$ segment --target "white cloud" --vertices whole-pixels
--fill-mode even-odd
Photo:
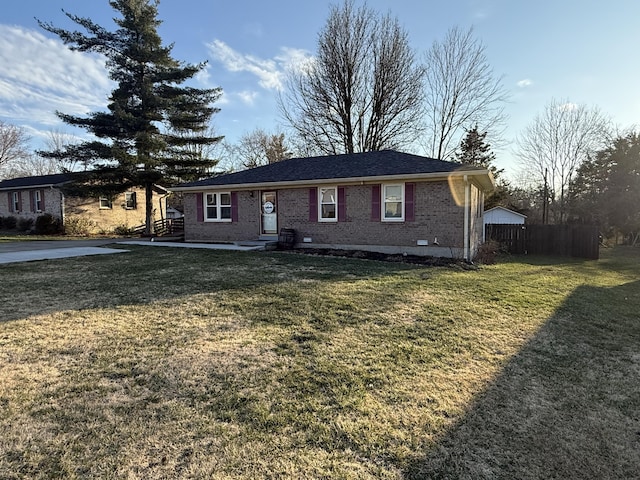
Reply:
[[[255,100],[258,96],[258,92],[245,90],[241,92],[237,93],[238,97],[242,100],[242,102],[248,105],[253,105],[255,101]]]
[[[286,69],[298,68],[309,63],[311,57],[307,51],[296,49],[281,47],[281,54],[271,59],[262,59],[255,56],[238,52],[222,41],[217,39],[207,45],[210,53],[213,58],[221,63],[228,71],[235,72],[247,72],[257,77],[259,85],[263,88],[269,90],[282,90],[283,84]]]
[[[524,79],[517,82],[517,86],[521,88],[525,88],[530,86],[533,85],[533,81],[527,78],[528,79]]]
[[[285,47],[281,47],[281,55],[276,56],[275,59],[282,65],[285,70],[290,70],[300,72],[307,70],[314,64],[315,58],[307,50]]]
[[[74,115],[82,115],[105,107],[109,93],[113,86],[107,75],[104,64],[104,59],[98,55],[74,52],[65,47],[61,41],[50,39],[36,31],[16,26],[0,25],[0,44],[4,45],[0,51],[0,116],[19,122],[27,122],[45,125],[56,125],[61,123],[55,115],[55,110]]]
[[[209,66],[207,65],[197,73],[196,72],[195,79],[202,85],[209,85],[209,84],[211,77],[209,70]]]

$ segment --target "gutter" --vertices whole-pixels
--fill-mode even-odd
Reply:
[[[468,175],[480,177],[486,176],[490,182],[480,182],[483,188],[490,191],[494,189],[494,182],[490,172],[487,170],[476,170],[470,171],[460,170],[462,171],[410,174],[402,174],[378,176],[337,178],[314,179],[291,181],[283,181],[228,184],[204,185],[181,187],[172,187],[168,188],[169,191],[180,192],[192,192],[226,190],[233,190],[237,191],[267,188],[271,189],[282,187],[298,187],[329,184],[334,185],[372,184],[384,182],[415,180],[422,180],[431,181],[446,180],[452,177],[461,177],[467,180]]]
[[[0,191],[15,191],[20,190],[33,189],[58,188],[68,181],[60,184],[53,184],[31,185],[27,185],[8,187],[0,187]]]

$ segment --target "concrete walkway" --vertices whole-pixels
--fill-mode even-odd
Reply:
[[[87,240],[34,241],[12,242],[0,243],[0,264],[4,264],[42,260],[66,258],[81,256],[120,253],[125,253],[129,250],[122,249],[106,248],[105,245],[136,245],[160,247],[189,248],[198,248],[243,251],[260,250],[265,249],[263,245],[243,246],[228,244],[217,244],[170,242],[156,242],[148,240],[95,239]]]

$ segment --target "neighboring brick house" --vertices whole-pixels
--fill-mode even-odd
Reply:
[[[18,219],[25,218],[35,219],[39,216],[48,213],[62,220],[63,225],[81,218],[92,233],[111,232],[117,227],[123,226],[129,228],[145,224],[144,190],[137,188],[123,193],[113,198],[89,198],[68,196],[64,195],[62,187],[73,180],[73,173],[57,174],[9,179],[0,182],[0,216],[13,216]],[[154,213],[156,218],[165,218],[167,190],[157,186],[154,190]]]
[[[485,169],[393,151],[380,151],[355,154],[293,159],[178,186],[170,190],[184,193],[185,238],[186,242],[240,242],[258,238],[276,240],[281,228],[295,229],[297,247],[350,249],[472,259],[482,241],[484,194],[495,189],[492,175]]]

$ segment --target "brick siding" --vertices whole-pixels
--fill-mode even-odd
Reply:
[[[372,185],[345,185],[346,217],[345,222],[314,222],[309,220],[309,187],[279,189],[277,193],[278,228],[292,228],[296,230],[296,241],[300,244],[305,236],[313,241],[305,245],[310,247],[322,245],[367,245],[375,247],[396,246],[413,253],[418,240],[426,240],[431,246],[436,238],[442,250],[459,252],[463,248],[464,224],[464,208],[455,201],[460,198],[459,186],[450,187],[448,181],[415,182],[415,221],[397,222],[371,221]],[[228,223],[202,222],[197,221],[196,193],[186,193],[184,197],[185,228],[186,240],[192,242],[230,242],[256,239],[260,233],[260,191],[238,191],[238,222]],[[458,190],[454,195],[451,188]]]
[[[137,204],[135,209],[124,209],[125,199],[125,193],[120,194],[113,200],[111,209],[101,209],[99,200],[92,198],[64,197],[64,216],[66,221],[72,218],[81,218],[89,222],[93,227],[91,233],[111,232],[118,226],[134,227],[145,223],[145,189],[132,189],[136,194]],[[0,192],[0,216],[14,216],[19,219],[24,218],[30,218],[34,219],[47,212],[57,218],[62,218],[63,200],[61,191],[56,188],[39,189],[44,193],[44,210],[40,212],[33,212],[30,200],[32,192],[36,189],[25,189],[20,189],[22,200],[22,209],[18,212],[13,212],[9,202],[9,196],[7,191]],[[161,218],[160,208],[164,208],[164,200],[160,206],[161,195],[154,192],[153,201],[155,219]]]

